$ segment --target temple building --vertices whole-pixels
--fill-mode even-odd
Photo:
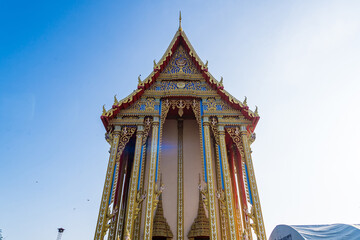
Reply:
[[[181,26],[181,15],[179,27],[164,55],[157,63],[154,59],[153,70],[148,77],[142,80],[138,77],[138,85],[136,90],[120,101],[115,96],[113,106],[107,111],[104,107],[101,118],[106,130],[106,139],[110,145],[110,155],[95,233],[95,240],[107,239],[111,240],[190,239],[227,239],[231,240],[250,239],[266,239],[265,229],[251,155],[251,145],[255,139],[254,130],[259,120],[257,109],[253,111],[249,109],[246,98],[242,101],[237,100],[224,89],[222,77],[219,82],[208,72],[208,64],[203,62],[194,50]]]

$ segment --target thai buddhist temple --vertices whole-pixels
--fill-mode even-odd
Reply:
[[[107,239],[114,240],[187,239],[191,240],[204,239],[218,240],[266,239],[265,229],[260,202],[251,155],[251,145],[255,139],[254,131],[259,119],[257,109],[252,111],[247,104],[247,99],[239,101],[224,89],[222,77],[219,81],[209,73],[208,64],[203,62],[195,51],[182,28],[180,14],[179,27],[166,51],[160,60],[153,63],[153,70],[147,78],[138,80],[137,89],[121,100],[115,96],[113,106],[107,111],[104,106],[101,118],[106,130],[105,137],[110,146],[108,164],[94,239],[99,240]]]

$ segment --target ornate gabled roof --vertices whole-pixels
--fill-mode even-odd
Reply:
[[[148,89],[157,79],[162,74],[173,74],[177,75],[177,73],[172,73],[168,71],[167,67],[176,51],[179,47],[183,48],[193,64],[196,68],[197,74],[201,75],[210,86],[214,90],[220,95],[222,99],[235,109],[240,110],[240,111],[246,119],[251,120],[253,130],[256,126],[260,117],[259,116],[256,109],[253,113],[245,103],[238,100],[225,90],[221,81],[216,80],[208,71],[207,62],[205,65],[195,51],[185,33],[180,26],[166,51],[158,63],[154,63],[154,69],[144,81],[139,81],[137,89],[123,100],[119,101],[115,98],[114,104],[111,109],[107,111],[103,108],[103,112],[101,119],[106,129],[107,128],[110,120],[116,117],[117,114],[123,109],[127,108],[141,97],[146,89]]]

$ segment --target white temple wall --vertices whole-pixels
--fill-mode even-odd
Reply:
[[[184,136],[183,140],[184,154],[184,233],[185,239],[188,239],[187,236],[191,228],[193,222],[197,215],[199,198],[199,192],[198,187],[199,175],[202,171],[202,160],[201,151],[199,130],[199,126],[195,120],[184,120]]]
[[[160,171],[165,189],[162,194],[164,215],[167,221],[174,236],[176,236],[177,222],[177,167],[178,137],[177,120],[166,119],[163,128],[161,148]]]

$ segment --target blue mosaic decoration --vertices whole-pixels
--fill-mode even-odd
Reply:
[[[204,111],[214,112],[215,111],[228,111],[233,109],[227,104],[223,101],[219,99],[220,100],[217,100],[213,97],[209,97],[203,101],[203,107]]]
[[[155,112],[159,110],[159,106],[156,102],[155,98],[151,97],[150,97],[145,98],[147,99],[143,98],[139,100],[134,104],[129,107],[128,110],[132,110],[148,112]]]
[[[168,65],[164,70],[163,73],[168,74],[176,74],[180,73],[191,74],[195,74],[199,73],[198,69],[195,66],[190,57],[182,46],[180,46],[176,51],[172,57]]]
[[[174,81],[162,80],[164,81],[160,82],[155,85],[150,87],[149,90],[161,91],[178,90],[182,89],[200,91],[209,91],[212,89],[208,86],[206,86],[206,83],[201,83],[201,81],[188,81],[188,80],[182,82],[185,84],[185,86],[180,88],[178,85],[179,82],[181,82],[183,81]]]

